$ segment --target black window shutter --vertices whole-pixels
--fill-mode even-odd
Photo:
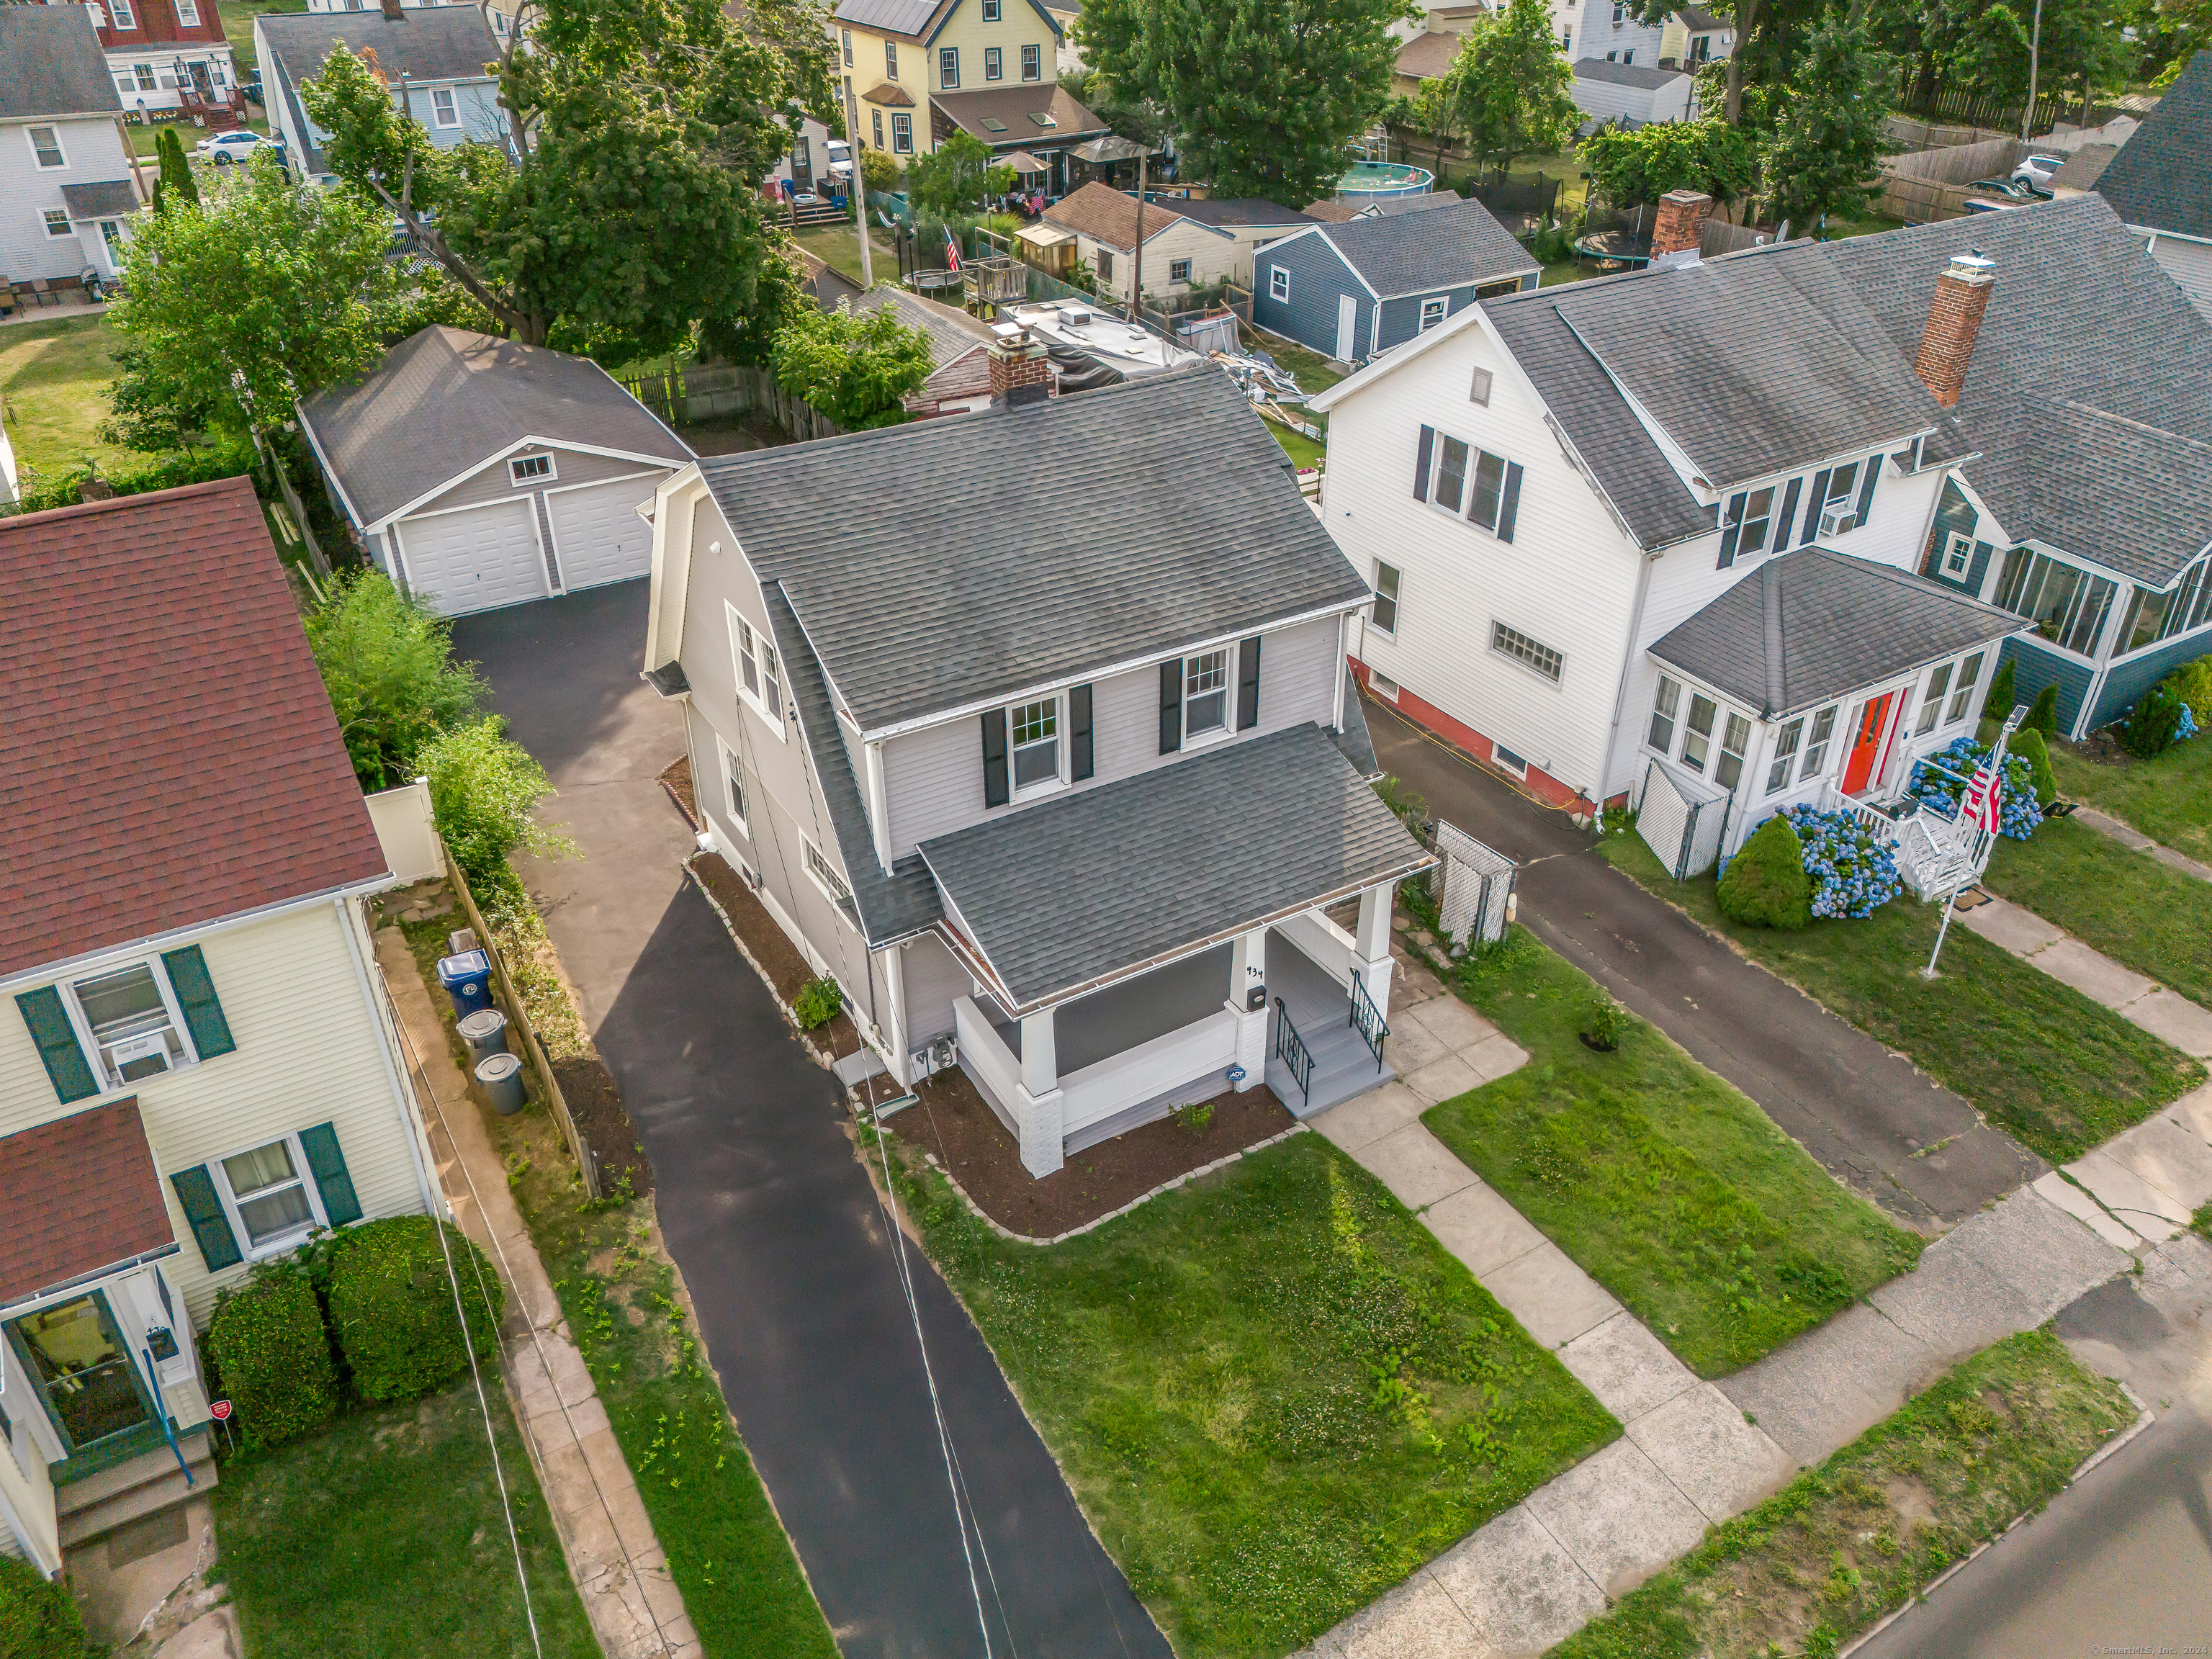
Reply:
[[[1815,539],[1819,532],[1820,521],[1825,503],[1830,471],[1826,470],[1815,474],[1807,506],[1805,520],[1800,544],[1808,544]]]
[[[65,1104],[100,1093],[99,1083],[70,1023],[58,988],[50,986],[15,996],[19,1010],[40,1053],[59,1101]]]
[[[1778,550],[1787,550],[1789,545],[1803,480],[1793,477],[1788,484],[1784,495],[1778,527],[1770,544]]]
[[[1416,500],[1425,501],[1428,498],[1431,457],[1435,436],[1435,428],[1425,425],[1421,427],[1418,449],[1413,494]]]
[[[1242,641],[1239,647],[1239,678],[1237,698],[1237,730],[1245,730],[1257,725],[1258,718],[1261,637],[1253,636]]]
[[[1727,568],[1732,566],[1740,538],[1742,517],[1747,500],[1746,493],[1738,493],[1725,502],[1722,509],[1723,524],[1717,564],[1717,568]]]
[[[986,711],[981,716],[982,751],[986,806],[990,807],[1006,804],[1010,798],[1006,712],[1002,708]]]
[[[1513,541],[1523,468],[1518,464],[1509,462],[1506,466],[1497,532],[1498,538],[1508,544]]]
[[[1182,667],[1182,659],[1167,659],[1160,665],[1160,685],[1159,753],[1165,754],[1179,751],[1181,746]]]
[[[1867,462],[1856,508],[1857,520],[1862,526],[1865,522],[1883,463],[1883,457],[1877,453]]]
[[[333,1123],[327,1122],[300,1132],[300,1141],[317,1186],[329,1224],[335,1228],[361,1218],[363,1212],[340,1148]]]
[[[1071,740],[1071,781],[1091,779],[1094,774],[1092,685],[1087,683],[1072,687],[1069,693]]]
[[[162,961],[191,1035],[195,1049],[203,1060],[234,1051],[236,1045],[211,982],[200,946],[192,945],[162,954]]]
[[[194,1235],[204,1263],[210,1273],[241,1261],[242,1253],[206,1167],[202,1165],[175,1172],[169,1177]]]

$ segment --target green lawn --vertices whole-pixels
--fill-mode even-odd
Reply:
[[[1692,1554],[1625,1596],[1608,1613],[1551,1650],[1550,1659],[1757,1659],[1773,1654],[1830,1656],[2024,1514],[2038,1510],[2064,1486],[2073,1468],[2137,1415],[2118,1385],[2078,1365],[2048,1327],[2013,1336],[1964,1364],[1771,1498],[1714,1530]]]
[[[217,0],[217,7],[226,39],[232,46],[239,79],[242,82],[253,77],[258,65],[253,40],[253,20],[263,15],[305,12],[310,9],[305,0]]]
[[[0,399],[5,400],[8,434],[19,465],[52,477],[92,457],[106,468],[131,463],[134,453],[99,442],[93,428],[108,412],[101,392],[118,374],[109,354],[119,340],[102,313],[12,325],[0,330]]]
[[[2152,760],[2125,759],[2109,764],[2090,760],[2066,742],[2052,741],[2050,746],[2052,764],[2062,796],[2090,805],[2132,825],[2144,835],[2202,862],[2212,863],[2212,738],[2201,738],[2176,745]]]
[[[2000,838],[1984,881],[1987,887],[2070,933],[2104,953],[2203,1005],[2212,1006],[2212,886],[2067,818],[2047,819],[2026,842]]]
[[[1438,1137],[1703,1376],[1725,1376],[1820,1322],[1915,1262],[1923,1243],[1837,1183],[1749,1100],[1644,1022],[1632,1018],[1615,1052],[1596,1053],[1583,1043],[1595,983],[1516,927],[1509,944],[1457,977],[1465,998],[1531,1054],[1529,1062],[1506,1078],[1432,1108],[1424,1120]]]
[[[1150,1202],[1097,1231],[1048,1249],[1005,1242],[981,1224],[933,1171],[909,1163],[899,1182],[933,1255],[973,1315],[1103,1540],[1183,1659],[1261,1659],[1294,1650],[1357,1610],[1481,1523],[1618,1435],[1615,1422],[1379,1184],[1318,1136],[1305,1133]]]
[[[861,282],[858,233],[855,227],[848,223],[813,227],[793,232],[793,240],[805,250],[823,260],[856,285]],[[872,273],[878,283],[897,280],[899,268],[896,253],[879,228],[871,231]]]
[[[301,1440],[228,1459],[211,1496],[222,1553],[210,1576],[226,1583],[240,1622],[246,1659],[382,1659],[398,1655],[466,1654],[476,1659],[535,1659],[514,1554],[474,1382],[467,1378],[418,1402],[352,1412]],[[599,1650],[565,1565],[561,1545],[495,1371],[488,1377],[490,1416],[528,1577],[530,1608],[547,1659],[595,1659]]]
[[[1269,419],[1266,423],[1270,432],[1295,465],[1301,469],[1322,467],[1325,464],[1327,447],[1325,440],[1317,441],[1291,430],[1279,422]]]
[[[2203,1066],[1960,926],[1950,928],[1938,978],[1922,977],[1940,921],[1939,910],[1903,894],[1863,921],[1820,921],[1796,933],[1745,927],[1720,916],[1713,878],[1674,883],[1633,830],[1604,837],[1602,852],[1618,866],[1842,1017],[1902,1053],[2052,1164],[2071,1160],[2196,1086],[2206,1075]]]
[[[649,1198],[586,1206],[556,1126],[541,1107],[492,1123],[510,1186],[636,1482],[690,1617],[710,1659],[836,1659],[836,1647],[710,1371],[702,1364],[696,1334],[677,1292],[674,1270],[658,1243]],[[412,952],[429,981],[455,915],[403,926]],[[449,1006],[438,997],[442,1024],[458,1050]],[[423,1647],[422,1652],[464,1653],[464,1647]]]

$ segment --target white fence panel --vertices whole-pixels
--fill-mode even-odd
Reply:
[[[379,842],[397,884],[405,884],[445,874],[445,861],[434,822],[427,780],[419,778],[410,784],[367,795],[366,800]]]

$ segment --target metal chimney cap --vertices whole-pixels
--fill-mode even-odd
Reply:
[[[1951,256],[1948,268],[1948,273],[1969,281],[1988,281],[1994,277],[1995,261],[1976,251]]]

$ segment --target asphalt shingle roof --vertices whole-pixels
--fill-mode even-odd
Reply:
[[[2171,231],[2188,236],[2212,239],[2212,51],[2198,52],[2095,181],[2095,188],[2125,223]]]
[[[994,337],[986,325],[962,311],[910,294],[885,283],[867,293],[854,302],[854,310],[864,315],[890,308],[906,326],[919,329],[928,337],[933,370],[942,368],[980,345],[988,345]]]
[[[177,1244],[135,1096],[71,1114],[0,1139],[0,1304],[11,1303]]]
[[[60,188],[65,209],[73,222],[125,216],[137,211],[141,204],[133,182],[127,178],[112,181],[64,185]]]
[[[1361,216],[1394,216],[1428,211],[1458,204],[1467,199],[1453,190],[1443,189],[1415,195],[1381,198],[1358,210]]]
[[[2021,630],[2023,620],[1910,573],[1816,546],[1770,559],[1654,643],[1651,654],[1766,717],[1796,712]]]
[[[1590,82],[1629,87],[1644,90],[1656,90],[1683,77],[1680,71],[1599,58],[1586,58],[1577,61],[1572,67],[1575,77]]]
[[[1428,79],[1442,76],[1449,71],[1462,46],[1464,36],[1455,33],[1424,33],[1407,40],[1400,49],[1395,64],[1395,74],[1413,79]]]
[[[6,927],[0,929],[0,976],[381,877],[387,867],[250,480],[240,477],[0,520],[0,592],[7,594],[7,627],[0,631],[0,842],[6,872]]]
[[[690,448],[592,362],[566,354],[452,328],[433,325],[391,349],[380,368],[361,380],[317,393],[299,410],[365,526],[373,524],[526,437],[575,442],[663,458],[678,465],[690,459]]]
[[[1311,724],[1211,750],[1126,779],[1042,804],[923,843],[921,853],[975,945],[1019,1004],[1024,1006],[1337,896],[1420,868],[1431,861],[1322,729]]]
[[[1231,381],[1210,366],[1199,365],[1079,395],[701,461],[702,474],[762,580],[781,583],[839,695],[869,732],[982,699],[1363,599],[1369,590],[1301,497],[1280,448]]]
[[[1127,251],[1134,247],[1138,233],[1136,198],[1095,179],[1045,209],[1044,222],[1087,235],[1113,248]],[[1147,243],[1185,218],[1178,206],[1154,198],[1145,204],[1143,234]]]
[[[931,106],[988,146],[1001,151],[1024,148],[1036,153],[1109,132],[1109,126],[1057,82],[1026,83],[929,94]]]
[[[1301,227],[1314,221],[1309,215],[1260,198],[1176,198],[1169,203],[1182,216],[1217,228],[1269,227],[1277,226]],[[1162,198],[1156,197],[1152,199],[1156,205]]]
[[[0,119],[80,114],[122,113],[123,106],[99,40],[84,6],[0,5]]]
[[[1389,217],[1358,218],[1321,232],[1379,295],[1386,298],[1447,288],[1476,285],[1540,270],[1534,258],[1479,202],[1465,201],[1434,210]]]
[[[380,70],[392,81],[404,75],[416,83],[489,79],[486,66],[501,58],[502,48],[481,12],[473,5],[410,8],[400,22],[386,18],[380,7],[356,12],[263,15],[256,21],[275,64],[277,82],[308,154],[301,161],[310,175],[328,171],[298,95],[298,87],[316,78],[324,61],[338,41],[357,56],[373,47]]]

